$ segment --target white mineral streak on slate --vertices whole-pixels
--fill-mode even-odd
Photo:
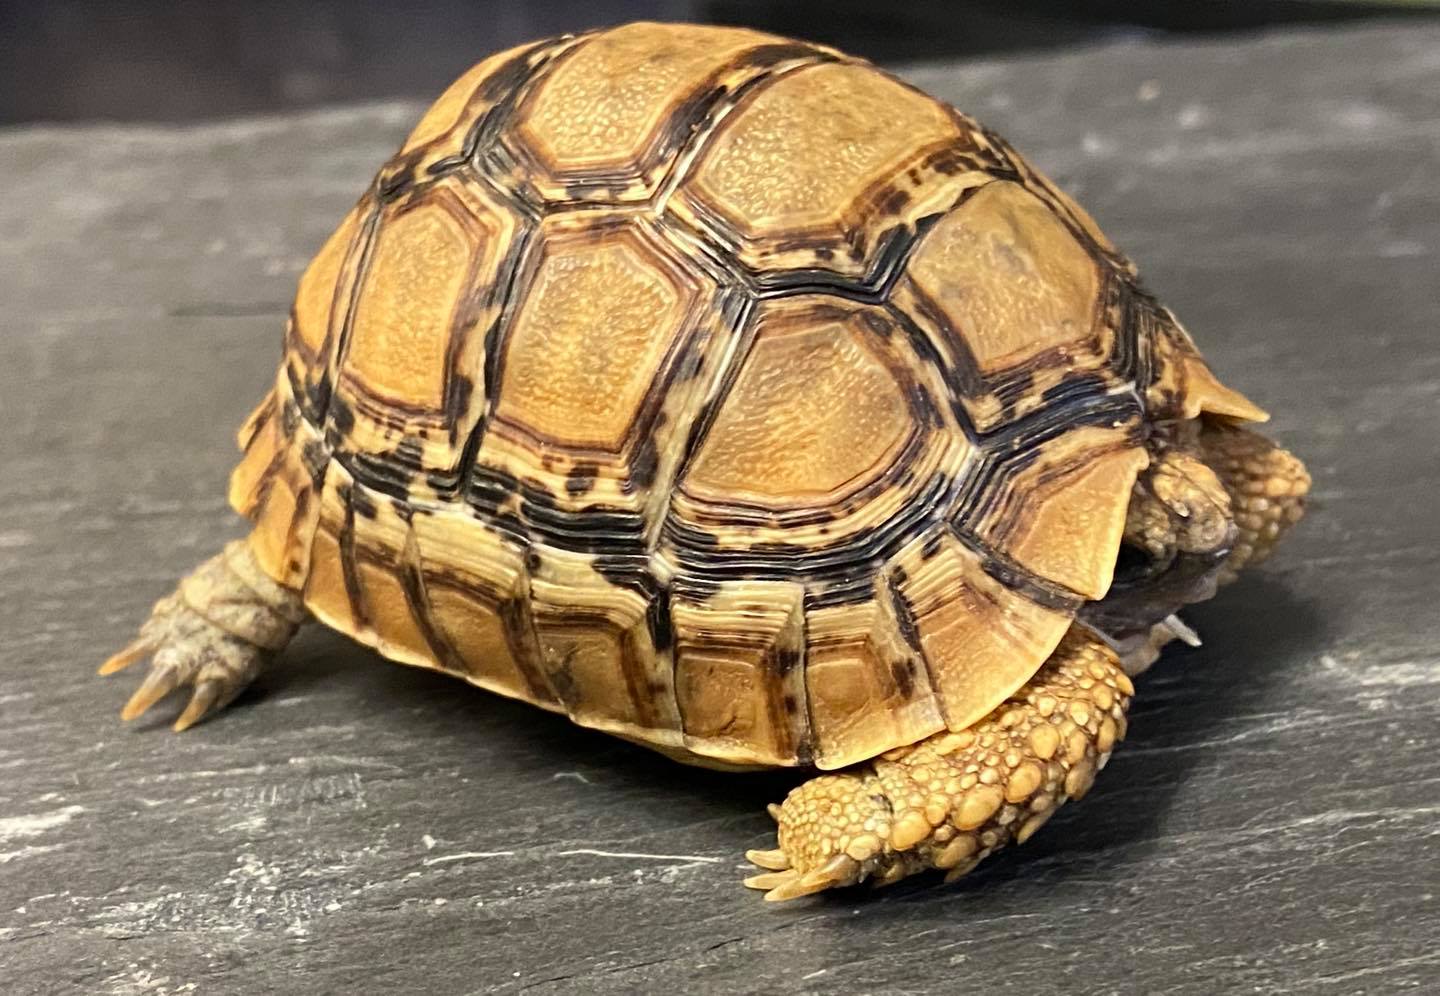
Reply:
[[[391,104],[188,128],[76,127],[0,131],[0,299],[4,309],[0,396],[0,874],[0,992],[37,993],[469,992],[627,994],[639,992],[1380,993],[1433,990],[1440,967],[1440,662],[1440,449],[1434,429],[1440,409],[1440,28],[1413,22],[1186,43],[1134,43],[911,70],[910,79],[985,119],[1080,197],[1196,334],[1222,375],[1276,413],[1274,432],[1306,458],[1317,480],[1314,513],[1270,566],[1189,615],[1206,646],[1174,653],[1141,680],[1129,737],[1084,803],[1066,808],[1040,835],[947,890],[931,880],[774,909],[739,886],[741,852],[769,840],[765,808],[790,780],[697,771],[439,676],[393,666],[331,634],[311,631],[224,717],[174,738],[162,715],[125,729],[115,719],[128,687],[92,675],[182,573],[240,529],[222,501],[236,426],[272,377],[281,326],[297,274],[420,110]]]

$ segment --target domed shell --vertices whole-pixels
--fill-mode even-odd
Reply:
[[[1030,677],[1059,641],[1081,604],[1108,589],[1149,412],[1202,408],[1252,418],[1244,399],[1222,388],[1088,216],[995,136],[965,116],[866,64],[826,49],[745,30],[638,23],[505,51],[469,70],[430,109],[300,279],[277,385],[240,432],[245,455],[232,480],[232,504],[255,521],[261,562],[322,620],[402,662],[439,669],[700,764],[842,766],[980,718]]]

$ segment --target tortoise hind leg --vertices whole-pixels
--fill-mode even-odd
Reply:
[[[172,727],[179,732],[232,701],[258,674],[266,660],[289,642],[307,614],[298,595],[274,582],[261,570],[246,540],[229,543],[221,553],[202,564],[182,581],[174,593],[158,601],[136,639],[100,666],[99,674],[113,674],[148,656],[152,662],[145,679],[121,711],[124,721],[136,718],[173,691],[184,686],[192,687],[191,699]]]
[[[767,872],[747,879],[745,885],[766,891],[766,900],[784,900],[869,879],[883,885],[931,867],[947,871],[947,881],[965,873],[994,851],[1012,842],[1025,842],[1065,800],[1083,797],[1126,728],[1126,713],[1133,688],[1113,651],[1080,627],[1074,627],[1034,678],[983,720],[966,731],[940,733],[857,766],[809,780],[792,791],[777,811],[779,848],[746,855]]]

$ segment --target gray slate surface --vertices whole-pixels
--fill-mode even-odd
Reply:
[[[1130,738],[1084,803],[1066,808],[1041,835],[949,889],[932,880],[775,907],[739,887],[741,849],[768,839],[763,807],[789,780],[701,773],[434,675],[394,666],[328,632],[311,631],[223,718],[176,738],[159,716],[125,729],[114,716],[135,679],[99,680],[92,667],[132,634],[151,601],[240,527],[221,499],[236,425],[271,377],[286,303],[299,270],[419,110],[390,105],[174,130],[98,127],[0,132],[0,300],[4,306],[0,411],[0,992],[376,992],[423,987],[433,992],[1391,992],[1440,988],[1440,715],[1437,404],[1440,400],[1440,31],[1409,26],[1178,45],[1137,44],[910,72],[915,81],[992,123],[1084,200],[1194,331],[1223,375],[1277,412],[1273,431],[1309,460],[1317,481],[1313,516],[1273,564],[1191,615],[1207,646],[1172,654],[1141,682]]]

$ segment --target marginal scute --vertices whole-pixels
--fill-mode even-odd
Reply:
[[[267,404],[260,409],[247,435],[244,456],[231,474],[228,497],[232,508],[255,523],[251,546],[260,565],[273,578],[284,585],[299,586],[308,572],[311,537],[316,527],[318,504],[313,493],[314,481],[304,453],[324,451],[324,445],[316,429],[300,417],[283,367]]]
[[[348,495],[354,483],[343,467],[333,464],[328,468],[323,487],[316,503],[319,507],[318,522],[311,548],[311,568],[306,577],[303,592],[306,607],[323,623],[341,632],[358,637],[364,632],[364,618],[351,596],[351,581],[347,579],[347,565],[353,546],[347,534],[347,520],[350,516]]]
[[[928,674],[914,651],[899,636],[895,622],[878,601],[865,603],[815,609],[807,615],[808,652],[805,671],[815,738],[815,764],[822,769],[836,769],[872,757],[897,744],[913,743],[945,727]]]
[[[371,492],[363,497],[368,513],[354,518],[355,570],[367,625],[358,636],[389,658],[429,668],[438,668],[442,660],[437,647],[426,632],[428,611],[423,584],[420,580],[409,523],[399,515],[389,500]],[[365,489],[357,483],[351,497]]]
[[[559,708],[559,701],[543,676],[539,653],[525,605],[530,593],[522,549],[496,532],[482,528],[461,508],[443,507],[412,518],[421,573],[436,634],[449,650],[439,664],[480,687],[554,710]]]
[[[1001,499],[993,512],[971,525],[995,549],[1002,549],[1023,567],[1090,600],[1098,600],[1108,592],[1136,475],[1149,462],[1145,449],[1132,443],[1125,428],[1090,427],[1075,429],[1046,444],[1041,458],[1006,478]]]
[[[572,719],[581,724],[662,745],[679,746],[682,738],[673,685],[673,667],[670,648],[657,644],[652,631],[650,594],[614,584],[594,569],[593,557],[547,548],[530,556],[531,593],[530,610],[547,679]]]
[[[699,755],[722,760],[729,764],[765,766],[789,764],[810,741],[804,666],[805,641],[802,585],[784,582],[751,582],[729,586],[704,599],[675,595],[670,606],[674,636],[675,690],[686,746]]]
[[[232,471],[229,480],[228,500],[231,506],[242,516],[253,519],[264,497],[264,486],[282,452],[289,444],[282,427],[283,422],[273,392],[267,396],[270,402],[259,411],[264,415],[250,423],[244,436],[241,460]]]
[[[896,556],[890,569],[895,590],[912,620],[914,638],[928,668],[930,680],[939,697],[945,722],[953,731],[967,728],[994,708],[1032,676],[1038,663],[1046,659],[1069,627],[1072,613],[1044,607],[987,574],[979,556],[945,532],[937,540],[927,536],[910,544]],[[926,557],[927,539],[932,552]]]
[[[1241,422],[1265,422],[1270,416],[1242,394],[1224,385],[1210,369],[1188,334],[1171,312],[1148,297],[1140,301],[1139,314],[1150,353],[1150,381],[1145,388],[1147,406],[1156,418],[1194,419],[1204,413]]]
[[[1195,418],[1203,413],[1222,416],[1240,421],[1257,422],[1268,421],[1270,415],[1239,392],[1224,385],[1197,354],[1185,359],[1185,389],[1182,413],[1185,419]]]

